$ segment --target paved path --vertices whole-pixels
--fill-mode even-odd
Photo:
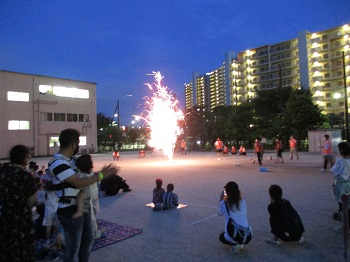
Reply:
[[[122,193],[112,197],[104,197],[100,199],[101,211],[97,217],[116,223],[144,229],[141,234],[93,252],[90,261],[257,261],[344,261],[343,236],[333,229],[341,223],[333,220],[332,215],[337,209],[337,205],[331,193],[332,176],[330,172],[320,172],[322,165],[322,156],[314,153],[300,153],[300,159],[289,160],[288,154],[284,152],[285,164],[275,163],[275,153],[265,154],[264,164],[270,172],[259,172],[257,164],[249,161],[256,156],[249,152],[247,157],[229,157],[224,160],[216,160],[216,152],[195,152],[186,156],[176,155],[171,163],[164,157],[154,157],[147,155],[145,159],[138,159],[136,152],[121,152],[121,161],[115,163],[121,167],[120,175],[126,178],[133,191],[128,193]],[[230,248],[218,241],[218,235],[224,230],[224,218],[216,216],[219,197],[224,185],[231,180],[237,182],[248,204],[248,218],[253,230],[253,240],[237,255],[230,254]],[[304,234],[306,241],[302,246],[293,243],[284,243],[279,247],[266,243],[265,239],[271,236],[267,208],[269,202],[268,189],[271,184],[279,184],[283,189],[284,197],[290,200],[301,216],[306,230]],[[156,212],[144,205],[152,201],[152,191],[155,186],[155,180],[158,176],[162,178],[165,188],[167,183],[173,183],[181,203],[188,204],[185,208],[168,212]],[[112,154],[97,154],[93,156],[96,170],[104,164],[112,161]],[[39,164],[46,164],[48,158],[35,159]],[[269,155],[273,156],[273,160],[266,160]]]

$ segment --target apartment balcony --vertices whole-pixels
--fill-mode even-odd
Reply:
[[[319,47],[314,47],[310,49],[310,52],[314,53],[315,52],[320,52],[322,50],[321,47],[317,46]]]
[[[323,81],[323,77],[321,76],[314,76],[316,77],[312,77],[312,81],[314,82],[319,81]]]
[[[314,38],[310,40],[310,42],[311,44],[320,42],[321,40],[321,38],[319,37],[315,38]]]

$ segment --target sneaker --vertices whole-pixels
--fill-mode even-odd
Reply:
[[[275,239],[274,237],[271,237],[264,240],[267,241],[265,242],[276,245],[280,245],[281,244],[279,240],[277,239],[279,238]]]
[[[290,160],[293,160],[293,158],[290,158]]]
[[[237,244],[236,245],[232,245],[231,248],[231,252],[232,254],[236,254],[240,251],[241,247],[240,246],[242,245]]]
[[[300,157],[297,157],[297,161],[299,158]]]
[[[122,191],[124,192],[128,192],[133,191],[129,188],[127,188]]]
[[[321,172],[325,172],[326,171],[323,167],[320,171]]]
[[[299,245],[304,243],[305,242],[305,238],[303,236],[297,241],[297,245],[298,243]]]

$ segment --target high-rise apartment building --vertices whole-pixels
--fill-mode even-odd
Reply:
[[[345,89],[349,87],[350,67],[350,37],[350,26],[346,25],[314,33],[305,31],[299,33],[297,38],[274,44],[269,44],[240,52],[232,59],[232,52],[229,60],[227,56],[222,67],[205,74],[210,76],[208,81],[200,90],[192,88],[192,99],[188,98],[186,92],[186,109],[196,105],[207,106],[209,110],[220,105],[235,105],[255,98],[258,90],[265,90],[290,86],[297,88],[308,89],[312,92],[314,100],[320,107],[323,113],[328,114],[332,113],[337,114],[344,111]],[[203,99],[200,104],[197,99],[207,92],[201,89],[206,87],[209,91],[208,103],[203,105]],[[190,84],[186,84],[185,89],[187,93]],[[203,75],[196,78],[203,78]]]

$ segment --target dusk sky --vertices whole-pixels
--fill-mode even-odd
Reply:
[[[184,109],[184,83],[189,83],[193,72],[206,73],[221,66],[227,51],[239,52],[263,45],[276,43],[295,38],[300,31],[316,32],[339,26],[350,22],[350,0],[344,0],[177,0],[132,0],[124,1],[54,0],[36,1],[0,0],[0,70],[42,75],[97,83],[97,111],[112,117],[119,98],[122,124],[127,124],[133,112],[138,115],[144,106],[137,107],[149,93],[144,83],[153,83],[152,71],[160,71],[164,77],[164,85],[177,94],[180,101],[180,107]]]

